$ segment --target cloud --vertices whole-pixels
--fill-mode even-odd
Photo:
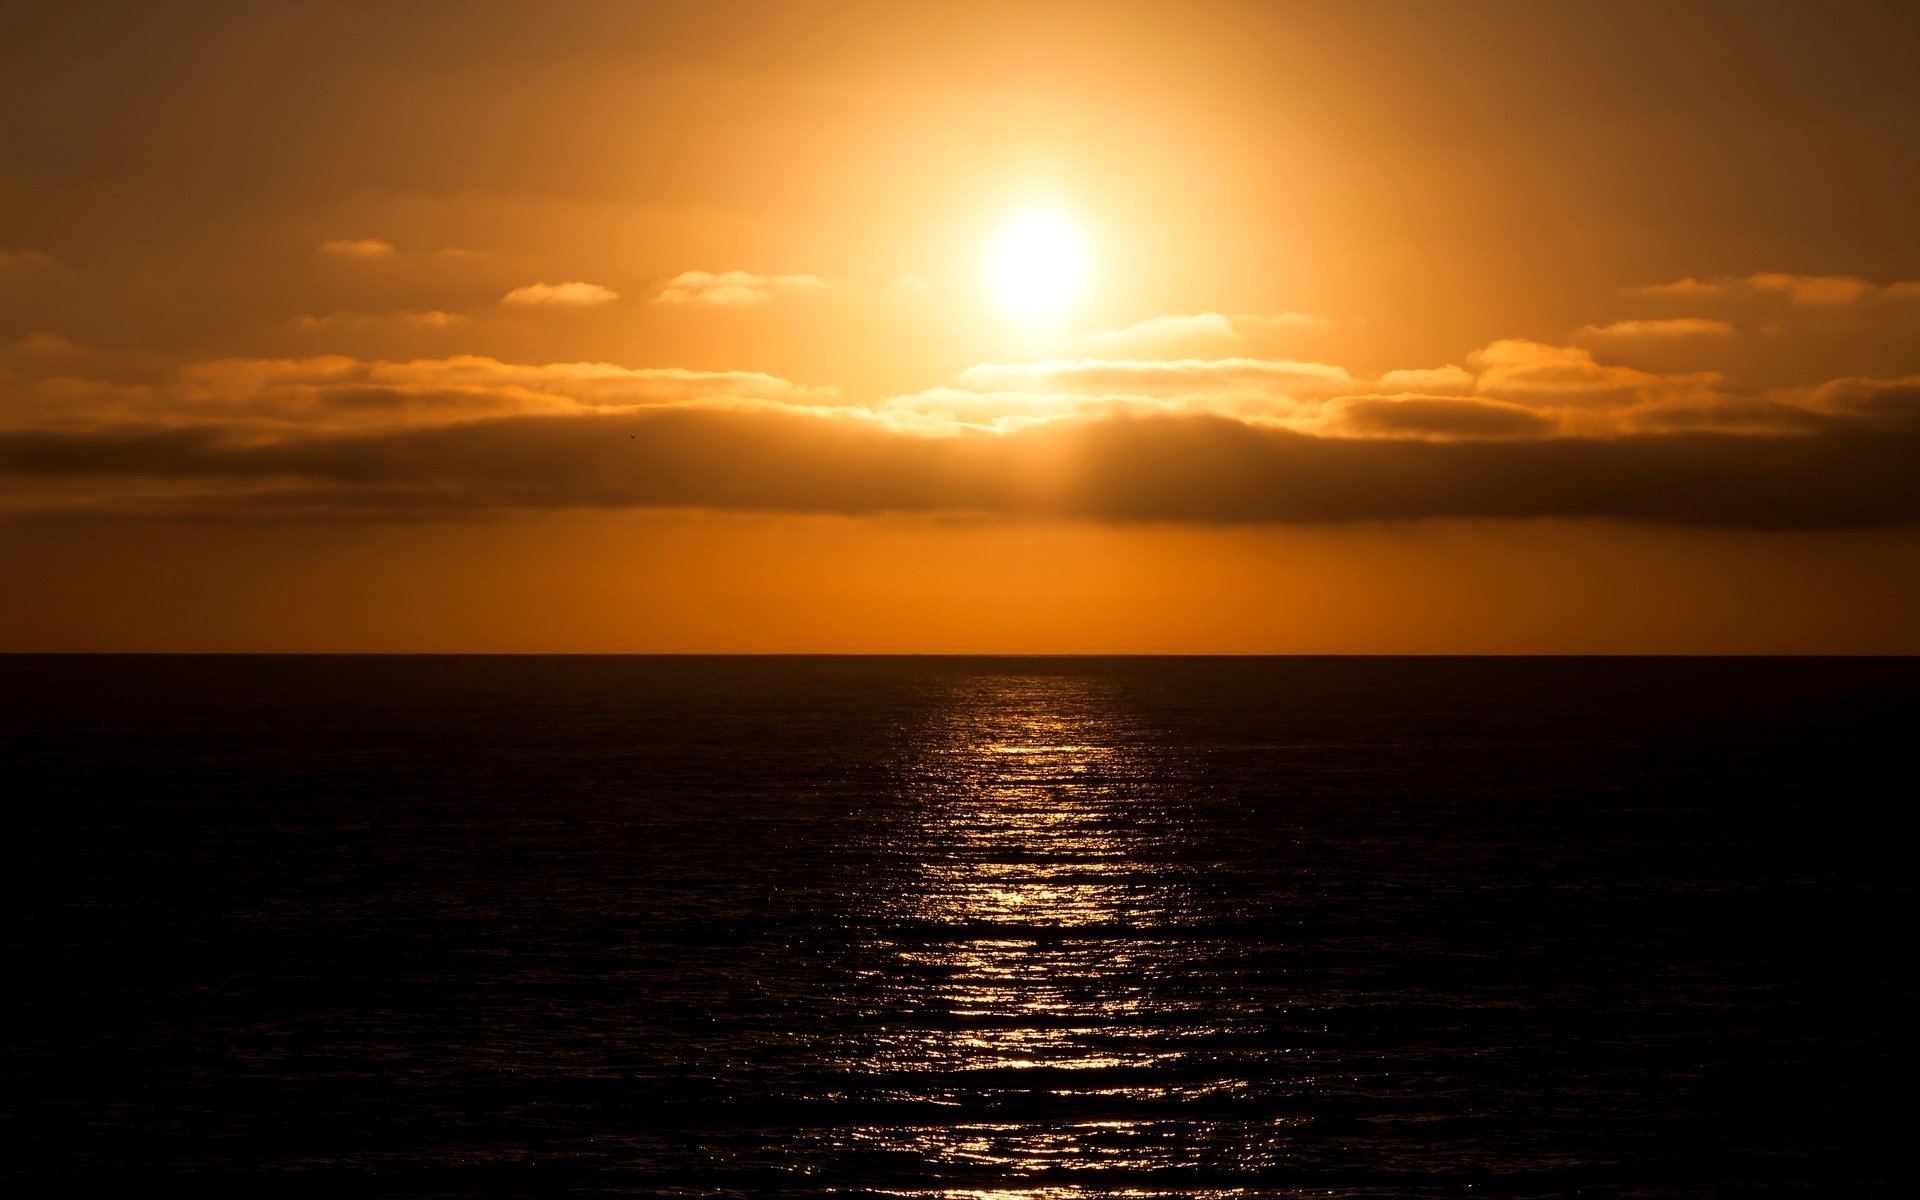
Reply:
[[[1536,404],[1543,402],[1577,403],[1589,406],[1691,401],[1718,391],[1724,381],[1717,372],[1699,372],[1667,375],[1598,362],[1590,351],[1574,347],[1557,347],[1524,339],[1506,339],[1492,343],[1469,356],[1469,364],[1477,369],[1476,388],[1488,396]]]
[[[608,303],[618,298],[618,293],[601,285],[576,281],[557,284],[537,283],[516,288],[506,293],[501,302],[509,305],[564,307],[594,307]]]
[[[1244,347],[1250,342],[1264,341],[1283,334],[1324,328],[1332,323],[1304,313],[1263,315],[1207,313],[1157,316],[1120,329],[1093,331],[1063,338],[1060,347],[1073,357],[1098,358],[1145,358],[1167,356],[1188,357]]]
[[[1490,399],[1411,395],[1340,397],[1328,403],[1325,427],[1330,433],[1373,437],[1490,439],[1545,436],[1554,432],[1558,423],[1552,416],[1521,405]]]
[[[1473,389],[1478,396],[1515,403],[1554,417],[1562,434],[1604,438],[1651,431],[1789,432],[1806,428],[1811,418],[1802,408],[1728,391],[1726,378],[1716,371],[1660,373],[1598,361],[1586,348],[1553,346],[1522,339],[1505,339],[1468,355],[1468,364],[1478,371]]]
[[[397,310],[386,312],[338,312],[322,315],[302,314],[294,319],[294,326],[305,330],[348,329],[365,329],[385,327],[418,328],[446,328],[469,320],[465,315],[437,310]]]
[[[1628,434],[1695,432],[1719,432],[1753,436],[1794,434],[1828,431],[1845,424],[1806,405],[1763,397],[1731,395],[1718,395],[1694,401],[1679,400],[1618,411],[1602,422],[1581,421],[1582,414],[1561,414],[1561,430],[1604,436]]]
[[[517,364],[477,355],[371,362],[338,354],[286,359],[230,359],[193,364],[152,385],[149,419],[163,423],[225,422],[313,431],[370,425],[439,424],[507,414],[563,413],[657,405],[734,406],[760,404],[831,410],[902,431],[943,435],[1103,417],[1211,414],[1310,433],[1352,437],[1514,437],[1558,433],[1601,437],[1653,430],[1793,431],[1835,419],[1833,407],[1806,393],[1757,398],[1729,393],[1715,373],[1662,374],[1600,362],[1588,350],[1509,339],[1475,351],[1462,366],[1388,372],[1371,380],[1326,363],[1248,358],[1150,360],[1064,359],[975,365],[946,385],[869,401],[850,400],[831,387],[807,386],[764,373],[640,368],[592,362]],[[69,378],[57,402],[29,388],[0,399],[0,425],[79,427],[124,416],[125,393]],[[304,327],[321,330],[440,320],[431,314],[392,313],[303,318]]]
[[[1007,432],[1040,423],[1122,415],[1147,415],[1186,412],[1216,412],[1250,419],[1271,418],[1281,411],[1294,412],[1293,402],[1278,398],[1236,402],[1230,397],[1159,397],[1135,394],[1093,394],[1063,391],[981,390],[973,388],[944,386],[887,398],[874,410],[866,410],[895,429],[939,435],[973,431]]]
[[[797,407],[831,407],[840,403],[835,389],[803,386],[765,373],[630,368],[595,362],[515,364],[477,355],[403,361],[365,361],[340,354],[286,359],[235,358],[190,364],[163,381],[135,388],[66,376],[0,392],[0,426],[96,427],[129,420],[168,426],[213,425],[257,437],[301,436],[349,428],[430,426],[512,414],[578,414],[677,404],[780,404]]]
[[[1604,325],[1588,325],[1581,328],[1579,335],[1586,338],[1619,339],[1643,339],[1666,340],[1701,337],[1729,337],[1737,331],[1729,321],[1710,318],[1684,317],[1670,319],[1624,320]]]
[[[1216,359],[1141,360],[1117,359],[1052,359],[1026,364],[980,364],[962,371],[958,378],[964,386],[977,389],[1052,391],[1148,396],[1219,396],[1226,394],[1284,399],[1297,393],[1322,394],[1352,387],[1353,377],[1341,367],[1320,363],[1231,357]]]
[[[520,507],[681,507],[859,514],[889,511],[1055,515],[1113,521],[1302,523],[1433,518],[1611,517],[1751,528],[1838,527],[1920,519],[1920,438],[1901,432],[1855,428],[1789,436],[1684,433],[1601,439],[1555,437],[1490,440],[1320,437],[1208,415],[1121,417],[1036,426],[1013,434],[924,437],[834,415],[788,410],[663,407],[616,414],[513,416],[444,426],[260,442],[214,427],[171,429],[118,427],[87,434],[37,430],[0,433],[0,470],[44,478],[82,475],[201,481],[210,506],[238,512],[275,512],[274,488],[303,505],[398,514]]]
[[[1073,339],[1087,357],[1118,355],[1173,343],[1209,342],[1236,343],[1242,338],[1228,318],[1222,314],[1210,312],[1201,314],[1157,316],[1120,329],[1095,331],[1079,335]]]
[[[1726,277],[1718,281],[1701,280],[1691,277],[1660,284],[1643,286],[1631,289],[1636,294],[1653,297],[1676,297],[1687,298],[1718,297],[1726,294],[1742,282],[1732,277]]]
[[[783,295],[813,294],[825,291],[830,286],[825,279],[811,275],[762,275],[736,270],[716,274],[702,271],[687,271],[666,282],[653,298],[653,302],[662,304],[715,307],[747,307],[765,305]]]
[[[1874,285],[1862,279],[1844,276],[1812,276],[1777,273],[1761,273],[1749,277],[1745,282],[1752,290],[1766,294],[1784,295],[1795,303],[1822,305],[1851,303],[1877,290]]]
[[[1708,299],[1779,298],[1799,306],[1822,307],[1841,306],[1872,299],[1900,299],[1920,296],[1920,281],[1899,281],[1884,285],[1848,275],[1809,275],[1775,272],[1763,272],[1745,276],[1726,276],[1703,280],[1689,277],[1667,283],[1632,289],[1640,295],[1657,298]]]
[[[1589,436],[1612,436],[1650,429],[1798,429],[1806,426],[1809,413],[1794,405],[1731,394],[1717,372],[1660,373],[1602,362],[1588,349],[1507,338],[1469,354],[1468,366],[1391,370],[1371,380],[1324,363],[1244,358],[1155,360],[1053,359],[1017,364],[985,363],[960,372],[954,385],[890,399],[885,406],[889,415],[921,418],[932,429],[939,421],[998,430],[1082,415],[1209,413],[1337,436],[1510,437],[1559,432]]]
[[[1736,394],[1714,373],[1662,374],[1601,362],[1590,350],[1512,339],[1491,343],[1458,364],[1361,378],[1330,364],[1272,359],[1067,359],[975,365],[941,388],[865,403],[765,373],[627,367],[603,362],[513,363],[475,355],[387,362],[342,356],[201,361],[139,386],[67,376],[0,379],[0,470],[37,478],[88,479],[101,504],[141,504],[140,496],[195,494],[212,513],[411,513],[577,505],[748,508],[798,512],[971,511],[1153,521],[1296,522],[1453,517],[1601,516],[1771,528],[1920,520],[1920,377],[1846,379],[1759,395]]]
[[[327,256],[355,260],[369,261],[387,258],[394,254],[395,248],[391,243],[378,239],[333,239],[321,241],[316,252]]]
[[[1381,375],[1378,382],[1382,389],[1390,392],[1439,393],[1464,392],[1472,389],[1477,383],[1476,375],[1456,365],[1450,364],[1441,368],[1391,370]]]
[[[1877,427],[1920,433],[1920,375],[1894,379],[1848,378],[1831,381],[1809,390],[1804,396],[1809,408],[1854,418]]]
[[[12,250],[0,249],[0,272],[4,272],[36,267],[46,267],[52,265],[57,261],[50,256],[34,250]]]
[[[5,349],[10,352],[39,357],[63,357],[72,353],[78,348],[75,342],[60,334],[43,331],[37,331],[26,335],[8,345]]]
[[[900,427],[940,431],[943,425],[1004,431],[1039,422],[1095,416],[1213,413],[1249,420],[1310,426],[1318,419],[1317,408],[1328,397],[1358,392],[1366,385],[1341,368],[1321,363],[1244,358],[1192,359],[1050,359],[1026,363],[984,363],[962,370],[951,385],[884,400],[881,413]]]

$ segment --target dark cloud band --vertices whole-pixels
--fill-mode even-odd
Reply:
[[[889,511],[1059,515],[1118,521],[1306,523],[1451,517],[1609,517],[1750,528],[1843,527],[1920,519],[1920,437],[1900,429],[1839,428],[1805,434],[1752,436],[1705,433],[1496,441],[1320,438],[1210,415],[1119,417],[1042,425],[1012,434],[932,437],[900,433],[875,423],[775,410],[676,408],[627,414],[508,418],[424,429],[249,444],[216,428],[0,433],[0,470],[32,476],[148,477],[251,485],[212,505],[271,505],[258,486],[270,482],[359,511],[512,507],[680,507],[855,514]]]

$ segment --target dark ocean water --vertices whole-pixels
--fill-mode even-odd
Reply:
[[[5,902],[0,1182],[11,1195],[138,1194],[165,1182],[219,1195],[1680,1196],[1908,1194],[1913,1108],[1907,814],[1919,792],[1920,661],[1234,659],[0,658]]]

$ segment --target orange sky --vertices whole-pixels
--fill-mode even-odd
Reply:
[[[1645,4],[565,5],[68,5],[0,19],[0,649],[1117,652],[1915,652],[1920,646],[1920,332],[1920,12],[1911,5]],[[1061,215],[1086,248],[1085,284],[1057,315],[1036,316],[986,282],[997,230],[1035,206]]]

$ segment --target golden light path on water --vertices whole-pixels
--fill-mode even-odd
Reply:
[[[1214,989],[1184,978],[1210,950],[1181,906],[1178,826],[1157,796],[1165,786],[1151,731],[1136,727],[1111,680],[1058,676],[970,678],[914,740],[915,825],[903,847],[917,861],[875,899],[893,913],[882,986],[900,1015],[877,1030],[856,1068],[890,1081],[889,1099],[935,1107],[937,1118],[845,1130],[845,1149],[922,1163],[942,1180],[1012,1184],[1031,1175],[1034,1186],[902,1188],[899,1195],[1027,1197],[1168,1194],[1130,1188],[1168,1169],[1203,1163],[1211,1140],[1217,1169],[1270,1160],[1284,1128],[1269,1119],[1258,1132],[1220,1127],[1195,1141],[1195,1105],[1220,1110],[1249,1086],[1219,1046],[1197,1055],[1195,1045],[1233,1035],[1234,1015]],[[1238,1190],[1188,1187],[1177,1195],[1228,1195]]]

